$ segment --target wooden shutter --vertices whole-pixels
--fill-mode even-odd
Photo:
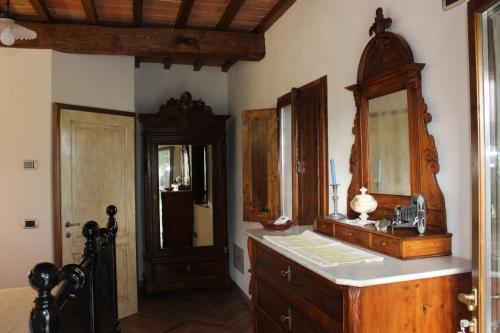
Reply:
[[[278,214],[278,158],[277,153],[278,149],[278,131],[276,109],[271,109],[249,110],[243,113],[243,218],[245,221],[262,222],[267,222],[276,219]]]
[[[317,216],[324,216],[328,214],[328,180],[327,117],[326,94],[326,76],[299,88],[294,90],[292,104],[295,115],[295,122],[297,137],[297,157],[300,167],[297,171],[298,175],[297,190],[293,189],[297,199],[298,208],[296,214],[294,223],[301,225],[313,224]]]

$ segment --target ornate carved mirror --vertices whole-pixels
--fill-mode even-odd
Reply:
[[[436,175],[439,171],[438,156],[433,138],[428,132],[427,125],[432,119],[422,96],[421,84],[421,72],[426,64],[414,62],[412,51],[406,40],[402,36],[385,30],[391,27],[392,20],[384,17],[382,9],[377,8],[375,22],[368,31],[370,36],[374,35],[363,51],[359,64],[356,83],[346,88],[353,92],[357,109],[353,130],[355,138],[350,157],[350,170],[352,178],[348,191],[348,203],[357,194],[363,185],[378,201],[378,209],[370,215],[371,220],[392,219],[396,205],[404,206],[408,205],[412,194],[420,193],[424,196],[427,206],[427,227],[429,231],[443,233],[447,231],[444,198],[437,182]],[[358,215],[348,206],[348,218],[354,218]]]

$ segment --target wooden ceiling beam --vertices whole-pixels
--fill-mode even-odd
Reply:
[[[295,0],[279,0],[276,4],[271,10],[262,20],[253,31],[257,33],[263,33],[267,31],[289,8],[297,1]]]
[[[224,72],[228,72],[231,67],[238,61],[236,60],[229,60],[225,62],[221,67],[221,71]]]
[[[216,30],[221,30],[219,31],[227,30],[230,26],[237,14],[240,10],[245,1],[246,0],[231,0],[227,6],[223,14],[216,27]]]
[[[36,13],[39,18],[44,22],[51,22],[52,18],[50,13],[46,5],[43,0],[29,0],[30,3],[33,9]]]
[[[85,13],[87,19],[87,23],[96,25],[100,23],[99,22],[94,0],[81,0]]]
[[[143,17],[143,0],[133,0],[133,18],[134,24],[136,27],[140,27],[142,25]]]
[[[194,0],[182,0],[179,11],[177,15],[176,21],[175,24],[175,28],[185,28],[189,18],[194,2]]]
[[[37,39],[29,41],[16,41],[13,47],[25,48],[50,49],[69,53],[92,54],[123,55],[145,57],[197,59],[230,59],[256,61],[261,60],[265,55],[265,46],[264,35],[250,32],[227,32],[208,30],[164,28],[140,28],[108,27],[93,25],[69,24],[57,24],[31,23],[25,22],[24,26],[37,32]]]

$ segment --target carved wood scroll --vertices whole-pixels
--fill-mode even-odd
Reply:
[[[350,157],[350,171],[353,177],[347,194],[349,203],[363,185],[369,189],[369,154],[367,133],[368,119],[368,103],[369,99],[392,93],[403,89],[407,90],[410,152],[411,182],[411,193],[419,193],[425,196],[427,207],[427,231],[442,233],[447,233],[445,201],[436,179],[436,175],[439,171],[439,160],[433,136],[428,133],[427,125],[432,119],[422,96],[421,72],[426,64],[415,63],[412,51],[406,40],[401,36],[385,30],[391,26],[392,20],[384,17],[382,9],[378,8],[376,14],[375,23],[369,28],[369,36],[375,34],[366,46],[362,54],[358,68],[357,83],[346,88],[353,92],[357,111],[354,122],[353,131],[355,138]],[[382,194],[374,194],[379,205],[376,211],[369,216],[373,219],[387,218],[391,219],[396,205],[409,205],[410,196]],[[352,218],[357,217],[356,213],[352,211],[348,204],[348,216]]]

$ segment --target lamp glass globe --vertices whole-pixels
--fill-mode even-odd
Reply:
[[[5,45],[8,46],[9,46],[13,45],[15,41],[15,37],[10,27],[6,27],[0,34],[0,42]]]

